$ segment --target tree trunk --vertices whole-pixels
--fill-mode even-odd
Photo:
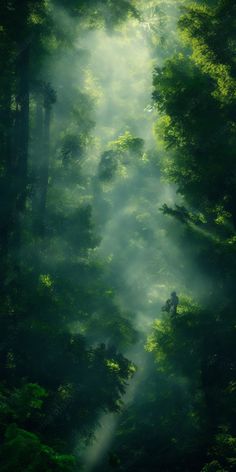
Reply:
[[[32,206],[32,216],[33,220],[34,232],[36,235],[40,233],[39,229],[41,226],[39,207],[41,187],[40,177],[41,175],[42,158],[44,151],[44,147],[43,143],[44,139],[44,114],[43,105],[42,92],[41,88],[37,89],[36,102],[36,110],[35,123],[33,137],[33,161],[32,165],[33,175],[33,183]]]
[[[41,188],[40,209],[40,213],[42,221],[42,225],[45,226],[45,219],[46,205],[48,188],[49,166],[50,144],[50,134],[51,112],[51,106],[47,106],[45,109],[44,126],[44,140],[43,155],[41,173]]]
[[[38,213],[39,217],[40,231],[41,236],[44,236],[45,232],[46,216],[46,208],[48,188],[49,169],[50,161],[50,134],[51,118],[52,104],[56,102],[56,97],[55,93],[50,84],[45,84],[44,91],[44,115],[43,138],[43,143],[41,160],[39,176],[39,209]]]
[[[17,203],[16,207],[18,211],[23,212],[25,208],[27,194],[28,174],[28,157],[29,135],[29,64],[30,46],[28,43],[20,53],[18,59],[18,92],[17,103],[18,107],[17,118],[17,162],[16,169],[17,173],[16,177],[17,185]]]

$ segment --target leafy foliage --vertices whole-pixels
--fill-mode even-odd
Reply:
[[[10,472],[17,470],[70,472],[83,469],[74,452],[91,439],[102,414],[119,413],[117,430],[107,457],[95,465],[97,470],[127,472],[160,471],[227,472],[236,470],[235,391],[236,387],[235,320],[236,233],[235,146],[236,142],[235,87],[236,74],[235,51],[236,5],[232,0],[172,1],[96,0],[6,1],[0,5],[0,185],[0,251],[1,263],[0,286],[0,451],[1,471]],[[157,112],[156,133],[158,149],[150,149],[136,131],[144,119],[129,112],[117,126],[118,113],[112,122],[118,129],[104,132],[112,141],[97,145],[95,137],[95,101],[101,99],[105,116],[100,125],[106,127],[111,113],[99,88],[99,81],[91,76],[89,52],[81,47],[88,32],[95,27],[119,36],[121,22],[135,18],[132,29],[151,46],[151,58],[158,58],[153,77],[153,105],[140,104],[144,114]],[[161,299],[173,284],[180,288],[180,302],[176,312],[166,313],[160,309]],[[98,256],[104,232],[118,242],[115,250],[112,244],[106,261]],[[150,306],[145,315],[152,316],[154,307],[157,316],[147,340],[144,315],[144,292]],[[163,200],[160,173],[180,195]],[[119,99],[118,76],[114,89],[118,109],[124,111],[129,90]],[[134,375],[135,402],[125,397],[128,384]],[[106,84],[109,69],[108,58],[103,58],[106,64],[98,77]],[[92,172],[93,155],[99,149],[100,157]],[[180,247],[179,254],[172,247],[172,233]],[[138,358],[138,368],[128,357]],[[175,31],[178,16],[179,34]]]

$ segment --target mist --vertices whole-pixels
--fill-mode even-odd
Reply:
[[[176,290],[180,296],[208,298],[210,283],[196,267],[192,256],[182,241],[184,230],[162,213],[161,208],[165,203],[170,207],[183,204],[183,199],[176,191],[176,186],[170,184],[162,178],[160,167],[160,157],[161,149],[157,149],[154,131],[154,124],[159,116],[152,99],[153,83],[154,51],[144,24],[137,21],[131,20],[112,34],[101,31],[94,31],[84,36],[78,47],[86,48],[89,57],[84,81],[85,90],[96,88],[94,117],[95,127],[93,133],[94,141],[88,151],[83,171],[89,180],[90,190],[93,196],[92,213],[96,232],[101,240],[96,250],[96,257],[106,261],[105,282],[114,289],[116,303],[131,321],[141,340],[133,347],[124,350],[125,355],[135,363],[137,372],[128,387],[127,392],[123,399],[123,411],[136,401],[139,391],[152,369],[152,360],[145,350],[145,339],[152,333],[153,321],[158,318],[163,319],[162,307],[172,291]],[[85,471],[96,470],[104,460],[114,439],[119,422],[119,415],[102,414],[92,444],[85,448]],[[99,177],[99,168],[102,154],[113,147],[115,142],[128,134],[143,141],[142,152],[128,156],[119,162],[119,155],[117,151],[117,167],[107,180]],[[177,9],[171,7],[172,17],[171,22],[172,34],[176,34],[177,22]],[[188,391],[188,380],[176,374],[175,382]],[[163,57],[155,57],[155,65],[162,66]],[[110,339],[106,338],[105,342],[110,343]]]
[[[235,163],[235,7],[232,2],[205,0],[193,2],[186,0],[37,0],[5,1],[0,8],[0,195],[0,332],[0,461],[3,471],[108,472],[217,472],[234,471],[236,462],[235,391],[236,380],[235,333],[236,220]]]
[[[162,308],[174,289],[180,297],[208,299],[211,283],[195,265],[191,245],[189,249],[184,240],[184,228],[160,210],[165,203],[170,207],[184,204],[184,200],[177,192],[176,186],[167,182],[161,174],[161,145],[155,141],[154,125],[160,116],[152,98],[154,66],[162,67],[167,39],[169,49],[177,39],[177,22],[179,11],[176,5],[166,5],[162,2],[158,16],[144,7],[143,20],[129,20],[112,32],[99,31],[83,32],[75,42],[75,51],[73,57],[61,56],[57,62],[50,64],[53,83],[58,83],[57,87],[66,91],[75,88],[90,98],[92,109],[90,115],[92,135],[87,144],[87,149],[81,161],[83,187],[76,187],[73,193],[73,206],[76,200],[91,203],[94,230],[100,241],[91,254],[94,260],[107,261],[103,277],[104,283],[114,291],[114,302],[132,325],[138,336],[135,346],[122,347],[124,355],[134,363],[137,371],[127,387],[121,412],[137,401],[140,388],[144,388],[148,375],[152,375],[152,359],[146,349],[146,341],[152,332],[154,319],[165,319]],[[119,427],[120,414],[101,413],[98,417],[98,425],[90,444],[84,447],[83,456],[85,471],[96,470],[106,459]],[[85,331],[88,338],[95,346],[102,342],[109,346],[114,340],[112,333],[105,335],[95,330],[96,314],[91,317],[90,327]],[[116,163],[108,178],[103,179],[99,173],[103,154],[114,148]],[[139,152],[126,151],[120,157],[117,143],[131,137],[142,141]],[[62,103],[55,106],[56,123],[65,125],[65,114],[69,96],[67,92]],[[152,36],[160,26],[163,21],[161,33],[165,48],[152,44]],[[189,392],[188,379],[176,373],[174,382]],[[84,325],[76,322],[69,327],[72,333],[83,333]],[[68,83],[68,66],[72,72],[72,82]],[[66,24],[72,21],[66,16]],[[60,191],[64,192],[64,181]],[[167,15],[167,25],[163,20]]]

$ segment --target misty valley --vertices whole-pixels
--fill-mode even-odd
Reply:
[[[0,6],[0,280],[0,472],[236,472],[236,81],[236,2],[231,0],[2,0]]]

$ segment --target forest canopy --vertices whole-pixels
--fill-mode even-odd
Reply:
[[[2,472],[112,472],[230,472],[236,470],[236,323],[235,319],[236,239],[236,54],[236,5],[234,0],[35,0],[3,0],[0,5],[0,255],[0,460]]]

